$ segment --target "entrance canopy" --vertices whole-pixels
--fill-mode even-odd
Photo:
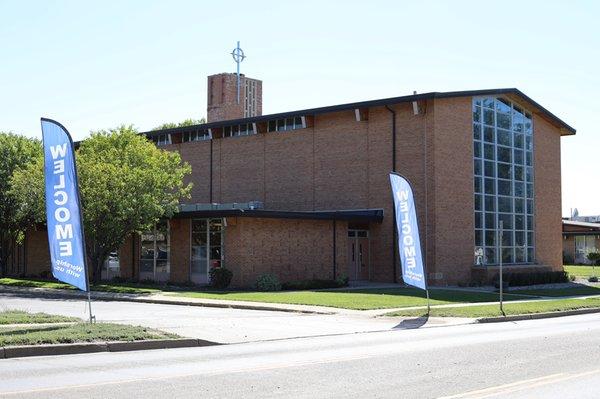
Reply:
[[[318,220],[338,220],[358,222],[375,222],[380,223],[383,219],[383,209],[364,209],[342,210],[304,211],[287,211],[275,210],[255,209],[233,208],[225,209],[221,206],[216,206],[212,209],[208,209],[200,203],[197,208],[192,205],[183,205],[181,211],[174,215],[173,218],[207,218],[230,217],[243,217],[266,218],[289,219]]]

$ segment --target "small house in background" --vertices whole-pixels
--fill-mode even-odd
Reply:
[[[566,264],[576,263],[574,264],[591,264],[586,255],[592,252],[596,252],[600,251],[600,223],[587,222],[575,220],[563,220],[562,226],[563,234],[563,262]]]

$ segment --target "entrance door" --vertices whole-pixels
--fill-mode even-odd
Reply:
[[[160,221],[156,226],[154,230],[150,232],[141,235],[141,246],[139,272],[139,280],[168,281],[170,276],[170,242],[168,221]]]
[[[369,236],[367,230],[348,230],[348,259],[349,263],[348,268],[348,276],[350,280],[370,280],[370,269]]]
[[[211,267],[216,267],[221,266],[223,259],[222,247],[223,243],[223,219],[198,219],[192,220],[191,243],[192,243],[191,250],[190,279],[193,283],[200,284],[209,284],[209,271]]]

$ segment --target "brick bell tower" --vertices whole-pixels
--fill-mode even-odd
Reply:
[[[262,115],[262,81],[255,79],[249,78],[240,73],[240,98],[238,104],[237,95],[237,73],[222,73],[208,76],[207,95],[207,122],[214,122]]]

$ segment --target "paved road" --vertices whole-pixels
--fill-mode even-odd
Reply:
[[[97,301],[93,303],[93,311],[99,321],[106,321],[152,327],[184,336],[198,338],[221,343],[235,343],[264,340],[362,332],[384,331],[396,328],[409,328],[422,325],[422,321],[404,321],[394,318],[376,318],[346,314],[334,315],[305,314],[285,312],[262,311],[173,305],[163,305],[146,303]],[[35,297],[27,297],[22,294],[0,293],[0,309],[17,309],[79,317],[87,319],[87,302],[79,298],[65,299],[43,299]],[[444,323],[439,319],[428,322],[427,326],[434,327]],[[464,324],[465,320],[455,320],[456,323]]]
[[[244,398],[283,397],[312,398],[352,397],[367,398],[561,398],[598,398],[600,394],[600,363],[597,358],[600,347],[600,314],[510,323],[466,325],[438,328],[403,330],[237,344],[200,348],[78,355],[43,358],[4,359],[0,361],[0,398],[213,398],[229,397]]]

